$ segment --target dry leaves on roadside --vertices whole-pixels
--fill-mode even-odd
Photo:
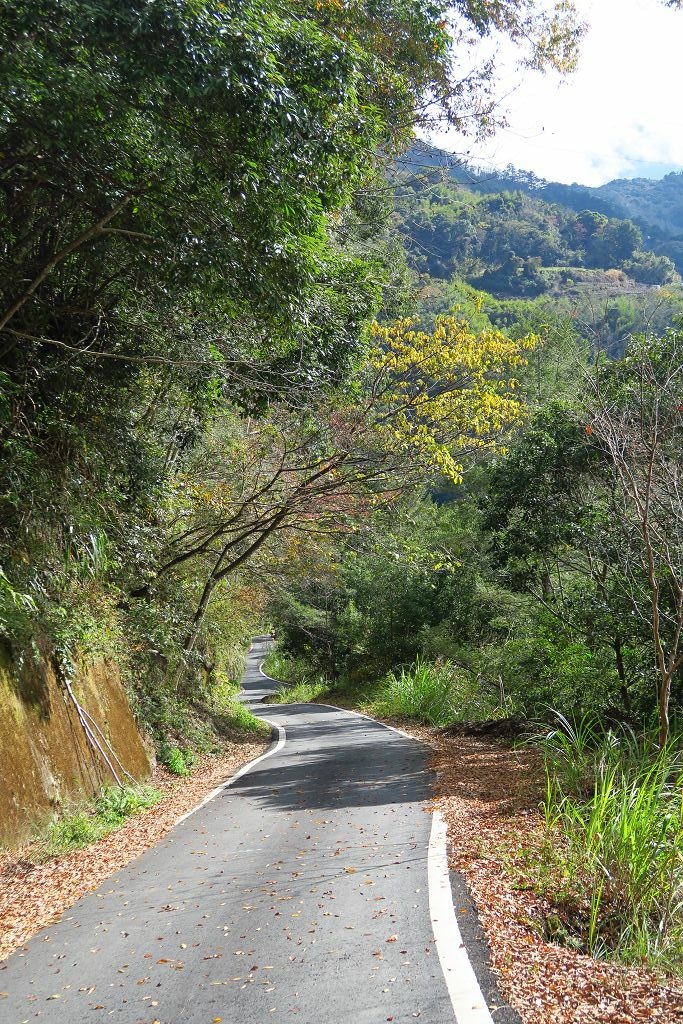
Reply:
[[[64,911],[85,894],[95,889],[107,876],[120,869],[163,837],[181,816],[193,808],[211,791],[233,775],[238,768],[261,754],[268,744],[263,742],[231,744],[229,751],[219,756],[207,756],[201,759],[191,777],[179,778],[158,765],[151,782],[165,794],[160,802],[128,819],[125,824],[89,847],[71,852],[44,863],[33,863],[30,848],[0,856],[0,961],[44,927],[56,921]]]
[[[518,1012],[525,1024],[633,1024],[636,1020],[662,1024],[683,1021],[683,982],[673,980],[668,987],[651,972],[597,960],[545,940],[533,926],[552,910],[536,893],[514,886],[515,859],[521,857],[523,847],[537,848],[542,835],[542,821],[538,808],[542,796],[540,763],[531,751],[515,752],[490,740],[436,737],[432,766],[437,772],[438,805],[447,819],[453,866],[466,877],[491,949],[491,966],[498,977],[501,993]],[[504,860],[509,870],[500,870]]]

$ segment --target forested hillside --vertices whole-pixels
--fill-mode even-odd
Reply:
[[[423,142],[414,144],[400,159],[399,166],[406,170],[419,173],[429,169],[437,170],[450,181],[456,182],[481,195],[505,192],[519,192],[577,213],[587,209],[611,218],[632,220],[641,231],[647,248],[658,252],[667,246],[678,255],[677,244],[683,239],[683,172],[671,172],[659,180],[640,178],[614,180],[597,187],[576,184],[568,185],[540,178],[531,172],[509,166],[504,171],[472,166],[462,159]]]
[[[669,255],[662,254],[660,229],[641,220],[636,223],[618,203],[605,202],[602,190],[556,185],[510,167],[505,173],[472,169],[451,155],[420,142],[396,162],[394,222],[404,242],[411,267],[421,278],[424,307],[434,310],[448,310],[463,281],[486,294],[485,306],[496,322],[507,322],[519,314],[519,299],[537,300],[535,308],[561,311],[575,320],[578,330],[594,349],[621,354],[630,335],[642,330],[662,330],[681,309],[682,294],[674,241],[667,242]],[[668,210],[663,203],[659,214],[666,220]],[[643,182],[632,183],[636,195]],[[659,183],[650,182],[655,195]]]

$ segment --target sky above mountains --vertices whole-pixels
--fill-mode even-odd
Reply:
[[[666,8],[659,0],[575,0],[581,14],[589,26],[578,70],[563,82],[556,76],[516,71],[511,54],[505,57],[499,87],[503,108],[508,111],[508,126],[483,145],[466,144],[450,135],[435,135],[430,138],[437,145],[459,152],[469,150],[468,160],[499,168],[512,164],[550,180],[596,186],[615,178],[649,177],[660,178],[671,170],[683,170],[683,104],[681,100],[681,55],[683,51],[683,12]]]

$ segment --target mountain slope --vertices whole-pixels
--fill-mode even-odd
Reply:
[[[658,255],[665,255],[674,262],[679,273],[683,272],[683,172],[667,174],[662,180],[638,179],[618,179],[597,187],[546,181],[529,172],[509,166],[503,171],[491,170],[471,167],[454,155],[419,141],[402,159],[400,167],[403,173],[423,178],[430,173],[439,172],[445,180],[458,184],[479,195],[514,191],[576,213],[589,209],[612,219],[629,219],[637,225],[643,236],[643,248]]]

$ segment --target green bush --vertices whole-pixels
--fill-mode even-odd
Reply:
[[[330,693],[330,683],[321,676],[316,680],[305,680],[295,684],[282,686],[276,691],[272,698],[273,703],[293,704],[313,702]]]
[[[616,675],[605,651],[593,652],[584,642],[566,637],[560,630],[553,630],[545,623],[533,625],[529,632],[510,640],[496,650],[490,650],[490,669],[500,676],[516,711],[523,716],[537,717],[542,710],[552,707],[568,715],[599,711],[614,703],[617,686]]]
[[[96,812],[98,820],[116,827],[128,817],[140,810],[153,805],[161,798],[160,792],[152,786],[126,786],[104,788],[96,802]]]
[[[564,899],[573,908],[576,927],[582,933],[587,950],[595,955],[614,955],[627,962],[654,962],[665,968],[681,971],[683,964],[683,820],[681,816],[683,793],[683,755],[677,742],[659,750],[652,738],[636,735],[626,728],[604,730],[598,718],[586,716],[576,724],[560,718],[559,727],[543,739],[547,779],[545,809],[548,837],[545,853],[546,866],[554,867],[563,879]]]
[[[81,848],[97,840],[103,833],[100,825],[95,818],[83,811],[82,811],[66,815],[50,826],[45,842],[45,853],[48,858],[70,850]]]
[[[322,699],[339,700],[358,706],[364,711],[378,718],[391,717],[405,718],[433,726],[444,726],[456,721],[483,720],[499,717],[505,712],[497,698],[487,691],[475,673],[457,668],[450,663],[432,663],[418,659],[412,667],[388,673],[380,680],[369,681],[346,678],[334,681],[316,673],[301,660],[278,654],[269,656],[267,666],[270,671],[279,670],[279,678],[295,680],[279,688],[273,696],[273,703],[306,703]]]
[[[102,790],[91,811],[81,810],[65,814],[58,820],[51,824],[41,845],[43,858],[48,859],[63,853],[86,846],[111,832],[123,823],[125,819],[138,811],[153,805],[161,799],[161,793],[153,786],[125,786],[123,787],[107,787]]]
[[[236,701],[232,701],[225,707],[223,712],[230,726],[247,734],[252,734],[255,736],[264,736],[270,732],[270,727],[264,722],[251,713],[244,705]]]
[[[267,656],[263,663],[263,671],[272,679],[283,683],[272,696],[272,702],[284,704],[305,703],[317,700],[331,691],[334,684],[327,679],[301,656],[297,657],[274,648]]]
[[[389,672],[381,682],[377,696],[366,704],[367,711],[378,717],[401,717],[438,727],[465,720],[483,720],[500,716],[501,710],[494,699],[485,692],[478,680],[468,673],[460,671],[447,662],[442,665],[418,660],[410,669],[402,669],[400,674]]]
[[[193,753],[189,750],[184,750],[179,747],[165,743],[161,745],[159,752],[159,759],[164,766],[173,774],[185,777],[191,775],[191,769],[196,759]]]
[[[263,672],[271,678],[277,681],[296,683],[303,681],[309,681],[319,677],[319,673],[302,657],[296,657],[275,648],[269,652],[262,665]]]

